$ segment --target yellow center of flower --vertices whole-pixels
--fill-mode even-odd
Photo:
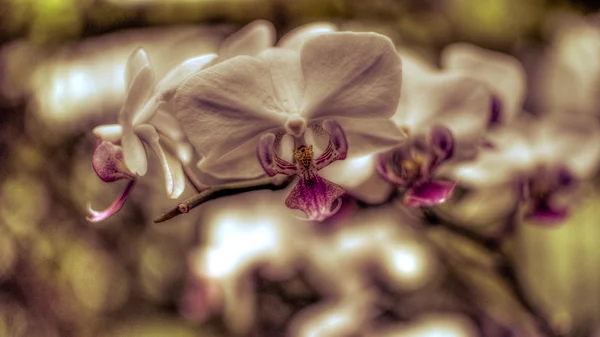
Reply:
[[[415,156],[409,159],[402,160],[400,169],[401,171],[401,176],[408,180],[415,180],[419,178],[421,174],[421,168],[424,163],[424,157],[419,155],[415,155]]]
[[[308,146],[308,147],[303,145],[293,150],[293,154],[294,158],[297,164],[305,168],[309,168],[312,164],[314,156],[312,145]]]

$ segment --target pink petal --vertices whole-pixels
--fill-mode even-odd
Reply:
[[[106,210],[102,211],[96,211],[91,208],[91,204],[88,204],[88,210],[92,216],[90,217],[86,217],[86,220],[90,222],[97,222],[102,221],[108,218],[120,210],[130,194],[134,187],[137,180],[131,180],[128,184],[123,192],[118,199],[113,202]]]
[[[306,86],[302,111],[306,118],[311,118],[327,117],[331,118],[344,117],[362,119],[383,119],[391,117],[394,113],[397,107],[402,79],[401,62],[393,44],[387,37],[373,33],[361,33],[341,32],[322,34],[309,39],[304,43],[301,53],[301,60]]]
[[[341,201],[338,200],[345,192],[343,188],[322,178],[317,174],[305,177],[300,175],[300,179],[290,193],[285,202],[286,206],[292,209],[296,209],[300,210],[306,214],[307,220],[320,222],[336,213],[341,205]],[[337,207],[333,208],[336,201],[338,202]]]
[[[112,182],[121,179],[135,179],[135,177],[127,168],[123,159],[123,152],[121,147],[110,142],[102,141],[96,148],[92,157],[92,164],[93,168],[100,179],[105,182]]]
[[[416,184],[407,191],[404,196],[404,204],[409,207],[424,206],[432,206],[446,201],[452,196],[456,183],[451,181],[431,180]]]
[[[569,214],[568,210],[569,211],[568,207],[556,207],[552,205],[545,201],[542,201],[535,203],[534,208],[526,217],[532,220],[541,225],[546,226],[554,226],[564,222]]]

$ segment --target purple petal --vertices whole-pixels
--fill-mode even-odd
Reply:
[[[404,204],[409,207],[424,206],[432,206],[444,202],[450,198],[454,190],[456,183],[452,181],[430,180],[431,181],[426,181],[416,184],[405,193],[404,198]]]
[[[332,120],[325,120],[322,126],[329,135],[329,144],[322,154],[315,160],[315,166],[317,170],[319,170],[327,166],[337,160],[343,160],[346,158],[348,150],[348,145],[344,131],[336,121]]]
[[[452,157],[454,153],[454,138],[451,131],[447,128],[439,125],[434,127],[431,131],[431,150],[433,153],[434,158],[431,163],[430,170],[444,161]]]
[[[382,178],[391,184],[403,186],[407,186],[408,182],[397,174],[391,166],[394,161],[390,158],[396,154],[393,150],[389,152],[381,153],[377,155],[376,162],[376,167],[377,171]]]
[[[495,95],[492,95],[490,113],[489,126],[497,125],[501,123],[502,121],[502,112],[503,107],[500,98]]]
[[[307,215],[307,220],[320,222],[336,213],[341,205],[341,201],[338,201],[337,207],[333,207],[334,203],[345,193],[344,189],[340,186],[322,178],[316,174],[306,174],[307,177],[300,175],[300,179],[294,187],[285,202],[286,206],[292,209],[297,209],[302,211]]]
[[[287,175],[292,175],[297,173],[297,166],[280,158],[275,151],[275,143],[277,139],[276,134],[268,133],[260,136],[257,148],[257,153],[259,161],[264,170],[269,176],[273,176],[279,173]]]
[[[536,203],[532,212],[526,216],[539,224],[549,226],[557,225],[563,222],[567,218],[568,214],[568,207],[559,207],[553,206],[547,201],[541,201]]]
[[[93,168],[100,179],[105,182],[112,182],[121,179],[135,179],[135,177],[126,167],[123,157],[123,151],[121,147],[110,142],[102,141],[95,149],[92,159],[92,164]]]
[[[86,217],[86,220],[90,222],[98,222],[104,220],[108,218],[120,210],[123,205],[127,199],[133,189],[135,185],[136,180],[131,180],[128,184],[123,192],[120,197],[111,204],[106,210],[102,211],[96,211],[91,208],[91,204],[88,204],[88,211],[93,215],[90,217]]]

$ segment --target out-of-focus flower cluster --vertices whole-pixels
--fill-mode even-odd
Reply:
[[[535,67],[510,55],[464,43],[447,44],[438,54],[428,53],[394,36],[372,32],[363,26],[320,22],[305,24],[279,35],[270,21],[257,20],[234,32],[227,29],[175,30],[156,39],[138,40],[106,51],[105,57],[114,57],[108,68],[97,66],[107,60],[83,58],[61,68],[60,54],[33,69],[27,86],[33,95],[30,111],[64,125],[77,125],[75,110],[88,117],[84,151],[92,163],[73,169],[69,190],[95,205],[115,200],[104,212],[88,207],[87,221],[94,222],[100,238],[64,228],[36,230],[11,224],[0,230],[0,285],[21,296],[0,299],[0,331],[17,331],[25,337],[30,329],[45,329],[57,336],[73,327],[74,335],[86,334],[86,324],[72,321],[77,302],[88,309],[83,315],[112,314],[138,299],[160,303],[187,320],[194,332],[201,325],[224,334],[272,336],[535,336],[569,331],[575,324],[565,308],[540,305],[529,298],[507,251],[519,232],[571,224],[589,196],[600,166],[600,128],[596,108],[597,74],[593,44],[600,30],[590,18],[556,17],[566,28],[551,31],[553,43],[539,54]],[[40,190],[35,200],[13,196],[16,186],[2,185],[3,222],[14,223],[10,214],[22,214],[36,224],[55,212],[43,202],[45,190],[32,182],[30,188]],[[178,216],[171,226],[180,228],[177,234],[132,220],[142,215],[164,212],[156,223]],[[40,179],[59,181],[62,167],[50,166]],[[72,240],[86,247],[55,250],[60,240]],[[42,258],[20,257],[17,252],[30,246],[39,247],[31,254]],[[14,156],[19,163],[34,157],[26,148]],[[113,45],[102,37],[85,48]],[[108,185],[92,184],[87,178],[94,174]],[[70,295],[54,303],[51,294],[65,292]],[[73,268],[47,268],[64,260]],[[162,279],[161,268],[171,269],[170,278]],[[170,48],[168,43],[174,35],[182,38]],[[113,250],[128,258],[122,265]],[[127,336],[128,329],[107,332]],[[64,195],[56,195],[57,201],[67,204]],[[40,212],[24,206],[33,202]],[[88,288],[101,289],[88,297]],[[125,277],[134,270],[134,282]],[[101,326],[101,320],[83,320]]]

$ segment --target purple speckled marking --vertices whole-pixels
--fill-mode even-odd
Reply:
[[[112,182],[121,179],[135,179],[135,177],[127,168],[124,161],[122,147],[106,141],[103,141],[97,145],[92,158],[92,166],[99,178],[105,182]]]

